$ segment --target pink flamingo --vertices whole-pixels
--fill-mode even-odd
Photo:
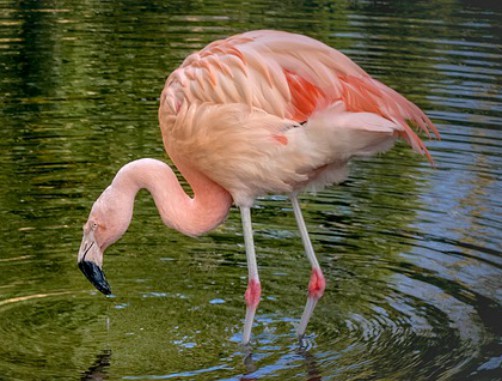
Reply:
[[[432,132],[439,138],[436,128],[420,109],[393,90],[373,78],[342,53],[306,36],[271,30],[260,30],[245,33],[212,43],[200,51],[192,54],[167,79],[160,101],[159,118],[165,149],[178,169],[192,188],[193,198],[186,194],[169,166],[157,160],[141,159],[129,163],[120,169],[110,185],[95,202],[85,226],[78,258],[79,267],[96,288],[105,294],[112,293],[102,270],[103,252],[125,233],[131,221],[135,194],[144,187],[151,193],[164,224],[189,236],[197,236],[213,229],[224,221],[233,202],[240,208],[248,270],[248,285],[245,293],[246,309],[243,337],[243,343],[248,343],[261,292],[253,238],[250,209],[256,197],[272,193],[289,195],[306,254],[312,268],[307,301],[297,332],[301,338],[317,302],[325,290],[325,280],[312,246],[298,202],[298,195],[301,191],[320,188],[343,181],[348,176],[347,163],[353,156],[367,156],[390,149],[398,137],[405,139],[414,150],[431,158],[424,144],[407,123],[428,134]]]

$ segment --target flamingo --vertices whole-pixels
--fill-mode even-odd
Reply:
[[[145,188],[151,193],[162,220],[167,226],[189,236],[197,236],[213,229],[224,222],[233,203],[240,209],[248,271],[248,282],[245,294],[246,310],[242,340],[244,344],[250,343],[252,327],[261,292],[251,219],[251,209],[256,198],[268,194],[285,194],[289,195],[303,245],[312,270],[308,286],[308,299],[296,333],[302,338],[315,307],[325,290],[325,278],[315,254],[298,201],[299,193],[342,182],[348,177],[347,164],[352,157],[372,155],[389,150],[398,138],[404,139],[415,151],[433,160],[424,144],[411,127],[439,138],[437,128],[418,107],[390,88],[373,78],[344,54],[314,39],[302,35],[270,30],[256,30],[213,42],[198,52],[189,55],[167,79],[160,99],[159,122],[166,151],[193,191],[192,197],[185,193],[172,169],[161,161],[145,158],[130,162],[119,170],[111,183],[94,203],[84,228],[78,259],[79,268],[95,287],[104,294],[110,294],[111,290],[102,268],[104,251],[125,233],[131,221],[135,196],[139,190]]]

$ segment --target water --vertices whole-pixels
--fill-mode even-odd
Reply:
[[[0,0],[0,219],[0,380],[502,380],[502,363],[502,169],[502,58],[501,9],[497,1],[444,0],[430,3],[409,1],[272,2],[166,1],[134,2],[9,1]],[[419,104],[437,124],[443,140],[427,143],[436,161],[436,169],[401,145],[387,155],[354,163],[350,180],[345,184],[301,199],[306,219],[329,285],[316,311],[303,346],[299,346],[293,334],[303,308],[309,271],[288,201],[282,197],[261,198],[252,212],[264,295],[254,330],[255,341],[250,352],[239,345],[244,313],[243,295],[246,285],[245,257],[237,210],[233,210],[227,222],[211,233],[195,240],[164,228],[149,196],[140,192],[132,225],[123,239],[107,251],[105,269],[116,296],[108,298],[96,293],[74,265],[84,222],[92,203],[122,164],[139,157],[165,158],[157,123],[158,97],[166,77],[187,54],[220,37],[255,28],[274,28],[306,33],[344,51],[369,72]]]

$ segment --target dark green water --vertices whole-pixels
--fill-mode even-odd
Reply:
[[[286,1],[225,2],[217,1],[0,1],[0,380],[502,380],[502,10],[497,1]],[[149,194],[142,192],[136,202],[135,217],[127,235],[107,252],[105,267],[116,296],[108,299],[97,293],[80,273],[75,264],[83,224],[92,203],[124,163],[144,156],[166,160],[157,123],[158,97],[168,74],[191,52],[220,37],[259,27],[303,32],[343,51],[373,75],[416,102],[436,123],[444,139],[427,144],[438,166],[434,169],[402,145],[384,156],[354,163],[350,182],[301,199],[307,223],[329,284],[310,325],[306,347],[300,348],[293,334],[305,301],[309,270],[288,201],[283,196],[260,199],[252,213],[264,296],[257,317],[252,355],[248,358],[239,344],[244,314],[243,294],[246,286],[246,265],[238,211],[233,210],[227,222],[212,233],[194,240],[163,227]]]

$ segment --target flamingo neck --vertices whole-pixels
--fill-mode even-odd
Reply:
[[[158,160],[145,158],[130,162],[120,169],[112,183],[112,187],[127,193],[132,204],[139,189],[146,189],[151,193],[163,222],[168,226],[186,235],[195,236],[202,234],[216,227],[224,221],[232,203],[232,198],[227,191],[204,175],[185,166],[179,169],[191,186],[194,196],[190,197],[183,189],[172,169],[166,164]]]

